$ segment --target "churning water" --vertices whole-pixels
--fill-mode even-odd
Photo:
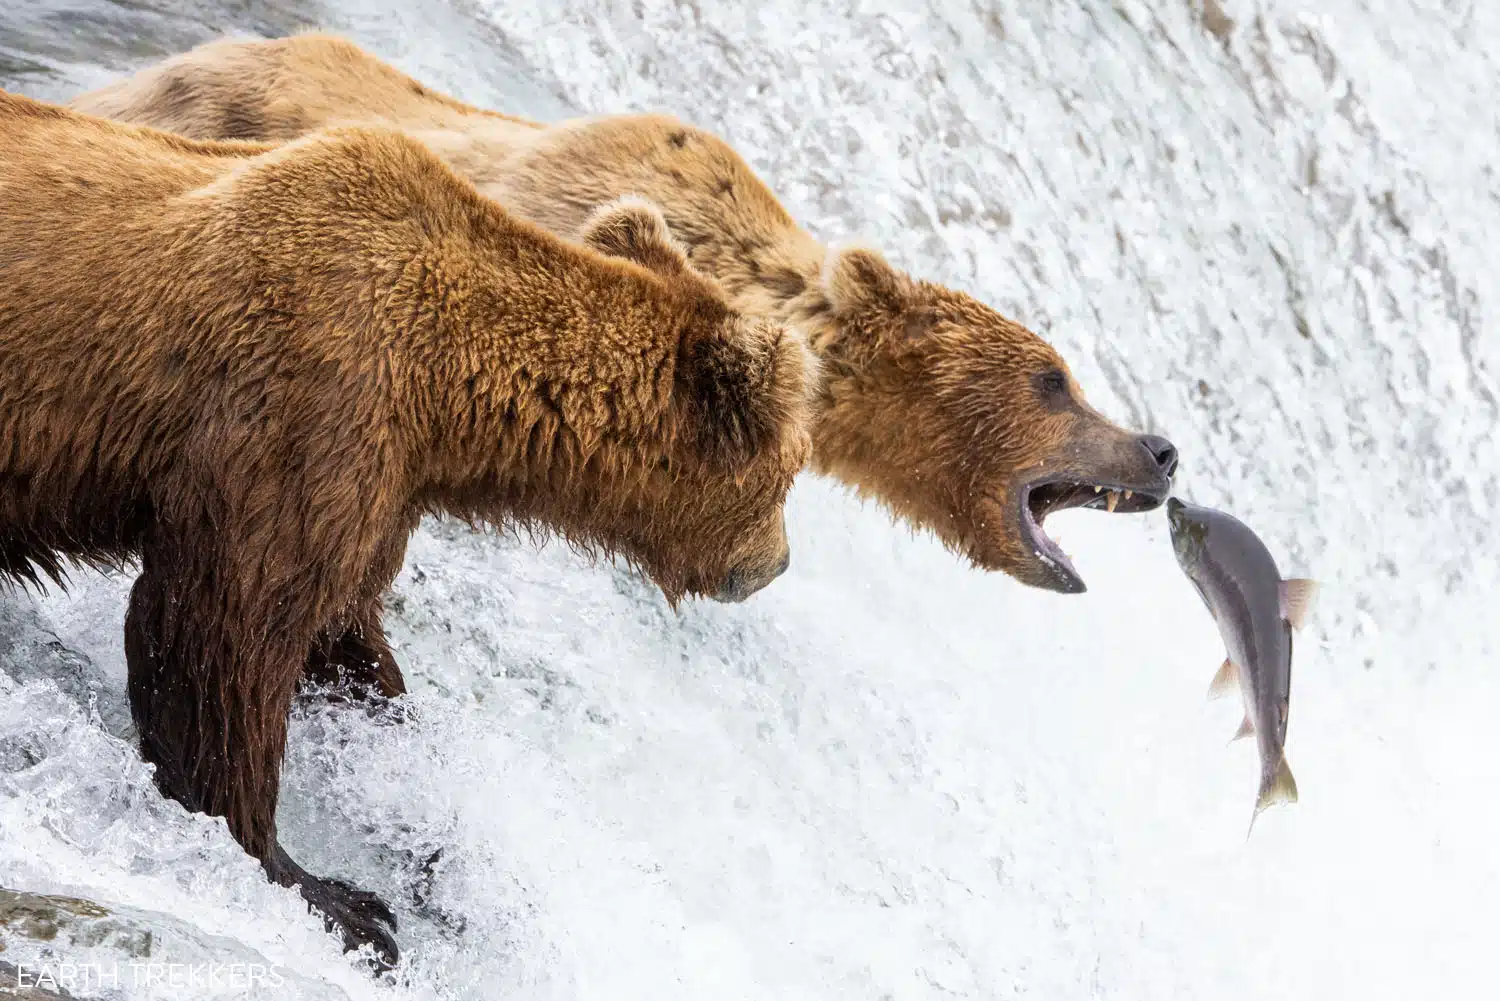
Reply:
[[[842,2],[296,3],[45,0],[0,11],[0,86],[58,100],[228,29],[274,35],[314,23],[348,33],[417,76],[472,101],[549,120],[584,111],[667,110],[725,135],[819,237],[870,239],[912,272],[968,290],[1047,334],[1098,405],[1125,423],[1170,435],[1183,451],[1182,493],[1238,513],[1265,534],[1284,569],[1324,580],[1312,630],[1298,640],[1289,753],[1303,802],[1266,813],[1245,842],[1257,775],[1251,742],[1226,746],[1239,710],[1202,697],[1223,650],[1171,556],[1163,516],[1055,518],[1092,590],[1080,598],[1042,594],[976,571],[828,483],[807,477],[792,499],[793,570],[746,606],[691,605],[675,616],[646,584],[568,553],[431,523],[415,538],[388,617],[420,717],[399,727],[354,711],[305,713],[294,726],[280,820],[285,842],[309,867],[380,891],[401,913],[404,967],[380,983],[357,971],[292,892],[267,885],[220,824],[161,801],[130,741],[119,633],[127,580],[82,575],[73,595],[10,599],[0,620],[0,887],[94,900],[113,917],[73,921],[48,943],[0,929],[7,961],[259,963],[276,972],[283,998],[850,998],[1200,999],[1481,997],[1500,920],[1500,754],[1490,733],[1500,705],[1495,614],[1500,234],[1500,8],[1477,0]],[[237,997],[245,991],[134,984],[128,974],[91,992],[124,997]]]

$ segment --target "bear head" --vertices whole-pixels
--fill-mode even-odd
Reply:
[[[967,295],[901,274],[872,249],[849,248],[829,252],[821,281],[828,318],[817,341],[824,377],[815,434],[814,466],[883,499],[899,516],[932,529],[949,546],[982,568],[1001,571],[1029,585],[1070,594],[1087,589],[1070,560],[1041,528],[1047,515],[1075,506],[1130,512],[1149,510],[1166,501],[1177,460],[1176,449],[1164,438],[1127,431],[1091,408],[1060,355],[1039,336]]]
[[[783,509],[786,493],[812,453],[808,425],[811,357],[797,338],[778,324],[731,311],[719,286],[692,268],[657,208],[641,200],[627,197],[597,209],[580,232],[579,242],[605,255],[625,259],[653,273],[663,282],[681,320],[669,382],[664,431],[633,450],[643,463],[633,492],[610,510],[610,548],[644,568],[672,602],[692,593],[726,601],[741,601],[786,571],[790,558]]]

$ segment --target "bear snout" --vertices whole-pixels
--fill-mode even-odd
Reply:
[[[722,587],[714,596],[714,600],[727,603],[736,603],[741,602],[760,590],[786,572],[790,563],[790,548],[783,548],[783,554],[773,567],[742,565],[734,568],[727,574]]]
[[[1151,456],[1153,460],[1164,476],[1170,479],[1175,473],[1178,462],[1178,452],[1175,446],[1166,438],[1154,435],[1141,435],[1138,440]]]

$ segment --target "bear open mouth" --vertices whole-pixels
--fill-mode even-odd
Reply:
[[[1040,481],[1024,486],[1021,492],[1021,524],[1027,543],[1037,557],[1051,568],[1058,578],[1056,590],[1066,593],[1081,593],[1087,588],[1067,554],[1045,532],[1042,527],[1046,517],[1059,511],[1074,508],[1102,509],[1112,513],[1135,513],[1152,510],[1166,501],[1167,489],[1132,487],[1101,481],[1087,481],[1060,478]]]

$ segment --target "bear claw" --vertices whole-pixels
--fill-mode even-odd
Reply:
[[[392,933],[397,929],[397,919],[389,906],[374,893],[360,890],[342,881],[310,877],[299,888],[311,907],[323,912],[325,929],[342,933],[346,951],[354,951],[368,943],[375,951],[377,968],[383,971],[394,967],[399,959],[399,950]]]
[[[309,907],[322,913],[326,930],[340,932],[346,952],[356,950],[367,944],[375,951],[374,963],[378,972],[389,971],[399,962],[399,950],[393,934],[398,928],[398,920],[391,908],[375,893],[359,889],[341,880],[311,876],[287,855],[278,844],[271,869],[273,878],[283,885],[296,885]]]

